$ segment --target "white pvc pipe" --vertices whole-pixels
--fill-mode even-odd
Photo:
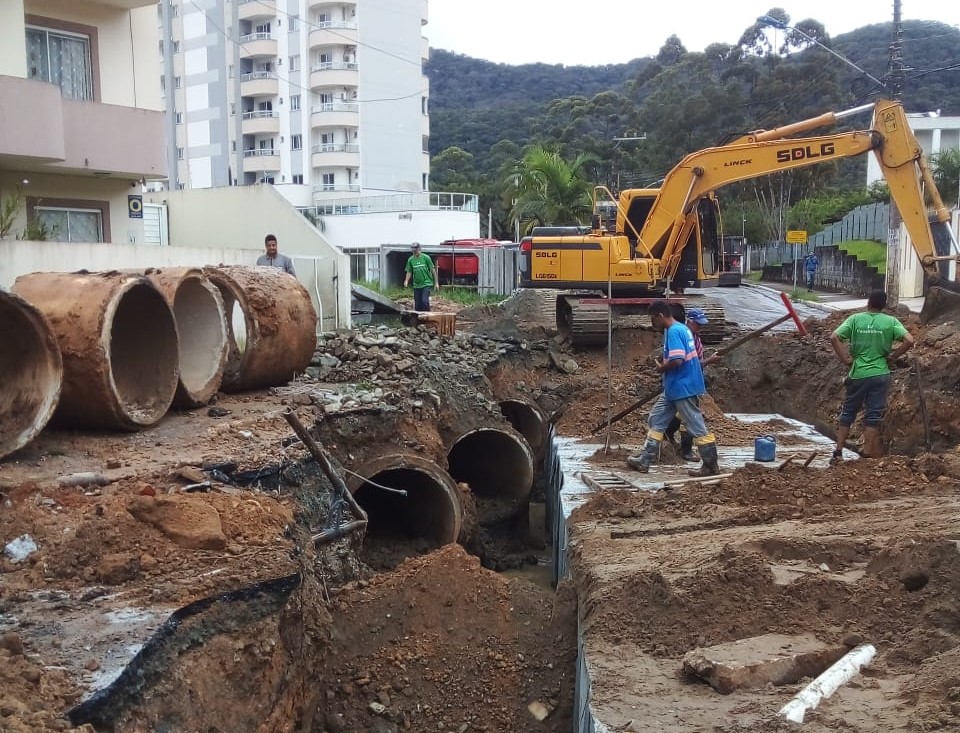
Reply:
[[[793,723],[803,723],[806,710],[817,708],[822,699],[829,698],[837,689],[859,673],[861,667],[868,665],[876,653],[875,646],[868,644],[856,647],[835,663],[809,684],[779,711],[778,715]]]

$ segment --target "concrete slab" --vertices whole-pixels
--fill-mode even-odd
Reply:
[[[759,688],[771,684],[776,686],[795,683],[806,677],[815,678],[849,651],[846,646],[824,644],[811,635],[787,636],[780,634],[767,634],[689,651],[684,657],[682,664],[683,672],[705,681],[718,692],[727,695],[739,689]]]

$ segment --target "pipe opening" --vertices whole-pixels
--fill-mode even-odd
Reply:
[[[170,405],[176,390],[179,370],[179,359],[177,335],[172,313],[161,293],[152,286],[141,282],[133,285],[121,295],[112,317],[109,332],[109,355],[110,372],[119,409],[137,425],[151,425],[163,417]]]
[[[501,412],[514,429],[518,431],[526,440],[535,454],[539,454],[543,448],[544,438],[544,420],[541,413],[534,407],[523,400],[501,400],[500,405]]]
[[[0,329],[5,343],[0,352],[0,458],[22,448],[41,431],[52,415],[59,398],[62,380],[62,363],[59,348],[45,319],[32,306],[13,296],[0,292]]]
[[[184,278],[176,291],[173,308],[180,341],[180,380],[188,395],[197,396],[204,401],[217,388],[222,372],[222,356],[227,336],[222,307],[210,284],[198,277]]]
[[[363,552],[364,561],[373,568],[393,567],[407,557],[427,553],[445,544],[456,541],[459,531],[459,510],[455,496],[439,477],[415,467],[396,467],[376,472],[364,479],[353,492],[357,502],[368,515],[369,522]],[[407,491],[406,497],[388,488]]]
[[[455,481],[466,483],[477,499],[477,517],[480,524],[487,525],[513,517],[526,506],[534,477],[533,456],[525,440],[518,435],[500,429],[484,428],[466,433],[455,442],[448,454],[449,473]]]

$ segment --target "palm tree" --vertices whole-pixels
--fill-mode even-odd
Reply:
[[[933,170],[932,174],[938,190],[946,206],[951,209],[960,200],[960,149],[953,148],[944,150],[932,156],[931,162]]]
[[[595,156],[580,154],[572,163],[565,160],[555,151],[541,147],[532,147],[514,167],[507,182],[513,203],[510,213],[511,221],[519,221],[522,234],[527,234],[536,225],[572,225],[586,223],[592,214],[592,185],[585,177],[584,166],[597,160]]]

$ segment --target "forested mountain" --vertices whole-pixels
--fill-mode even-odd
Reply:
[[[656,57],[637,59],[627,64],[590,67],[539,64],[516,66],[497,64],[435,49],[426,68],[431,87],[431,187],[435,190],[470,190],[481,194],[481,207],[494,209],[496,218],[505,218],[504,182],[525,148],[535,144],[556,150],[568,160],[584,153],[594,159],[589,172],[591,180],[614,189],[654,184],[687,153],[722,143],[749,130],[772,127],[875,100],[882,91],[870,77],[885,80],[892,30],[891,23],[871,25],[831,39],[817,20],[793,21],[779,8],[768,13],[804,32],[776,31],[758,22],[744,31],[738,44],[713,44],[701,52],[688,52],[678,36],[668,37]],[[939,111],[944,115],[960,115],[960,29],[933,21],[906,21],[903,27],[903,53],[906,70],[902,98],[908,111]],[[827,190],[842,191],[862,186],[865,158],[795,172],[786,182],[787,191],[760,190],[768,181],[734,187],[725,195],[743,201],[744,208],[778,197],[780,206]],[[808,40],[808,36],[839,52],[867,73],[858,72]],[[870,124],[865,116],[849,121],[853,128]]]

